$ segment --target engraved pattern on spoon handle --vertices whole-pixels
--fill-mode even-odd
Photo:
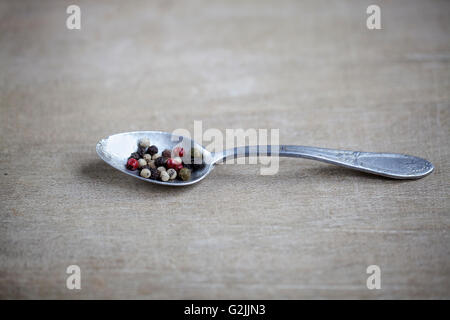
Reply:
[[[383,176],[399,179],[416,179],[421,178],[431,173],[434,168],[431,162],[418,157],[408,155],[389,153],[379,153],[329,149],[304,146],[282,145],[278,146],[247,146],[226,150],[217,157],[216,162],[232,158],[264,155],[269,155],[276,156],[277,154],[281,157],[289,157],[304,158],[329,163],[348,168]]]

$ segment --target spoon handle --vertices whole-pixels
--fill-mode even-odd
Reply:
[[[329,163],[356,170],[397,179],[419,179],[431,173],[434,169],[432,163],[424,159],[417,157],[408,155],[389,153],[380,153],[340,150],[302,146],[285,145],[273,146],[248,146],[235,148],[216,154],[216,163],[220,161],[232,158],[254,156],[273,156],[303,158]]]

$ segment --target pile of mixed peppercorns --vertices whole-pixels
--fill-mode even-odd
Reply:
[[[134,171],[138,170],[140,176],[154,180],[160,180],[166,182],[178,178],[184,181],[190,180],[191,172],[197,170],[204,168],[205,164],[202,158],[202,154],[200,150],[196,148],[191,148],[190,153],[190,158],[185,152],[184,148],[178,146],[171,150],[166,149],[162,153],[158,153],[158,149],[156,145],[151,145],[149,139],[145,138],[139,141],[137,151],[131,154],[127,161],[126,168],[129,170]],[[191,161],[186,161],[187,159]]]

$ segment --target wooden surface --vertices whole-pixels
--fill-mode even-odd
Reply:
[[[82,12],[82,30],[66,30],[66,8],[73,1],[0,1],[0,298],[291,298],[450,298],[450,201],[449,197],[450,77],[450,1],[209,1],[115,1],[76,1]],[[128,177],[104,164],[95,153],[95,144],[100,138],[123,131],[192,129],[194,120],[203,120],[203,128],[280,128],[280,143],[412,154],[430,159],[436,167],[434,174],[417,181],[393,181],[306,160],[281,159],[278,176],[260,176],[258,165],[221,165],[201,184],[181,189],[162,188]],[[376,3],[381,6],[382,30],[366,29],[366,6]],[[66,267],[73,264],[81,266],[81,291],[66,289]],[[366,289],[366,267],[373,264],[381,266],[381,290]]]

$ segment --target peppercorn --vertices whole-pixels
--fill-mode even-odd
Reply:
[[[126,166],[127,169],[130,170],[135,171],[138,167],[139,165],[138,160],[134,159],[135,158],[131,158],[129,159],[128,160]]]
[[[197,148],[191,148],[191,154],[186,154],[185,150],[182,147],[178,146],[172,150],[166,149],[160,155],[158,152],[158,147],[155,145],[150,145],[150,142],[148,138],[141,138],[138,143],[138,147],[137,151],[132,153],[128,159],[126,165],[127,169],[134,171],[139,168],[139,173],[142,177],[157,180],[166,181],[173,180],[177,177],[184,181],[190,180],[192,171],[204,167],[205,163],[201,160],[199,161],[202,163],[196,163],[202,158],[202,151]],[[185,156],[192,158],[182,159]]]
[[[175,147],[172,151],[172,155],[175,157],[183,157],[184,153],[184,149],[181,147]]]
[[[157,146],[153,145],[148,148],[148,153],[153,156],[153,155],[158,153],[158,149]]]
[[[200,149],[193,147],[195,148],[191,148],[191,158],[200,158],[202,157],[202,153]]]
[[[177,171],[175,169],[171,168],[167,170],[167,172],[170,178],[170,180],[174,180],[177,176]]]
[[[146,149],[147,148],[150,146],[150,140],[147,138],[143,138],[139,140],[139,147]]]
[[[177,170],[179,170],[183,167],[181,158],[177,157],[175,158],[169,158],[167,161],[167,168],[173,168]]]
[[[161,171],[163,172],[160,172],[160,179],[165,182],[169,180],[170,178],[169,174],[165,171]]]
[[[151,176],[150,174],[150,179],[155,180],[157,180],[159,178],[160,174],[160,172],[155,168],[151,168],[150,170]]]
[[[147,148],[143,148],[139,146],[137,152],[137,154],[141,157],[139,158],[143,158],[143,157],[147,150]]]
[[[145,168],[146,169],[142,169],[140,173],[141,176],[145,178],[149,178],[151,175],[151,171],[149,169]]]
[[[171,151],[167,149],[165,149],[162,153],[162,157],[169,158],[171,158]]]
[[[155,166],[158,167],[162,166],[166,166],[167,160],[167,158],[166,158],[162,156],[163,157],[159,157],[155,160]]]
[[[128,159],[132,159],[131,158],[138,160],[140,157],[140,156],[137,152],[133,152]]]
[[[139,167],[141,168],[145,166],[147,166],[147,161],[144,159],[142,158],[138,160]]]
[[[162,166],[158,167],[157,168],[157,169],[160,173],[167,170],[166,169],[166,168]]]
[[[186,164],[185,163],[185,167],[189,168],[195,171],[195,170],[199,170],[204,168],[205,166],[205,162],[203,161],[202,152],[199,148],[192,148],[191,151],[191,159],[190,163]]]
[[[151,168],[152,168],[156,169],[155,160],[149,160],[151,161],[147,162],[148,166]]]
[[[179,172],[179,177],[184,181],[185,181],[189,180],[191,175],[191,171],[190,170],[186,168],[182,168]]]
[[[148,162],[152,160],[152,156],[149,154],[144,154],[143,159],[144,159]]]
[[[170,158],[167,160],[167,168],[174,168],[176,165],[173,160],[174,159]]]
[[[197,163],[192,164],[192,169],[195,170],[200,170],[204,168],[205,167],[205,163],[203,162],[199,164],[195,164]]]

